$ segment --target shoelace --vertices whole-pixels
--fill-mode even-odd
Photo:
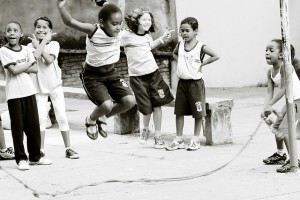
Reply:
[[[8,147],[10,148],[6,148],[8,149],[4,152],[6,153],[13,154],[14,152],[12,148],[13,147]]]

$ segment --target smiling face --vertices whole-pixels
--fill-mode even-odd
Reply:
[[[148,32],[152,25],[152,18],[150,14],[148,13],[144,13],[138,20],[138,33],[141,34],[145,34],[143,33]]]
[[[180,27],[180,31],[181,37],[182,37],[184,41],[188,42],[196,38],[197,32],[198,30],[197,29],[195,30],[194,31],[190,24],[186,23],[183,24],[182,23]]]
[[[34,32],[38,40],[43,40],[46,35],[50,32],[52,31],[49,26],[49,22],[45,21],[46,20],[39,19],[38,21],[37,19],[36,25],[34,29]]]
[[[274,65],[278,63],[279,62],[281,62],[282,58],[282,54],[281,49],[280,49],[278,44],[276,42],[273,41],[269,42],[269,43],[266,48],[266,52],[265,54],[266,58],[266,62],[270,65]]]
[[[5,33],[5,37],[8,42],[8,45],[13,48],[19,46],[19,41],[20,39],[23,35],[20,25],[16,23],[12,22],[6,26]]]
[[[117,12],[112,14],[111,14],[110,18],[106,21],[105,21],[101,19],[99,21],[100,25],[105,31],[109,36],[113,37],[117,37],[121,30],[122,30],[123,22],[123,16],[121,12]]]

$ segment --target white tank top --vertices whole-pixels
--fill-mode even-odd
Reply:
[[[300,81],[294,69],[292,73],[293,90],[293,94],[294,100],[300,99]],[[276,85],[277,83],[280,87],[281,81],[281,76],[280,71],[273,79],[273,70],[271,70],[271,78]],[[280,68],[279,71],[281,70]]]

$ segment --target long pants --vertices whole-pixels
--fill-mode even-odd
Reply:
[[[35,161],[33,162],[39,161],[41,155],[40,153],[41,139],[39,121],[38,112],[35,95],[31,95],[31,96],[20,98],[15,99],[11,99],[7,101],[10,115],[11,123],[11,129],[13,141],[15,152],[15,159],[18,165],[20,160],[28,160],[28,158],[25,152],[23,141],[24,139],[24,131],[27,137],[27,150],[29,155],[29,161]]]

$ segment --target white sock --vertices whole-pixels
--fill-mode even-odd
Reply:
[[[176,136],[175,139],[177,141],[179,141],[183,139],[183,137],[181,136]]]
[[[71,149],[70,148],[70,147],[66,147],[65,150]]]
[[[87,118],[87,122],[90,124],[96,124],[96,121],[92,120],[90,116],[90,114]]]
[[[161,137],[161,131],[155,131],[155,136],[157,137]]]
[[[41,152],[45,153],[45,150],[44,149],[40,149]]]
[[[278,148],[277,153],[282,156],[284,154],[284,150],[283,149],[279,149]]]

